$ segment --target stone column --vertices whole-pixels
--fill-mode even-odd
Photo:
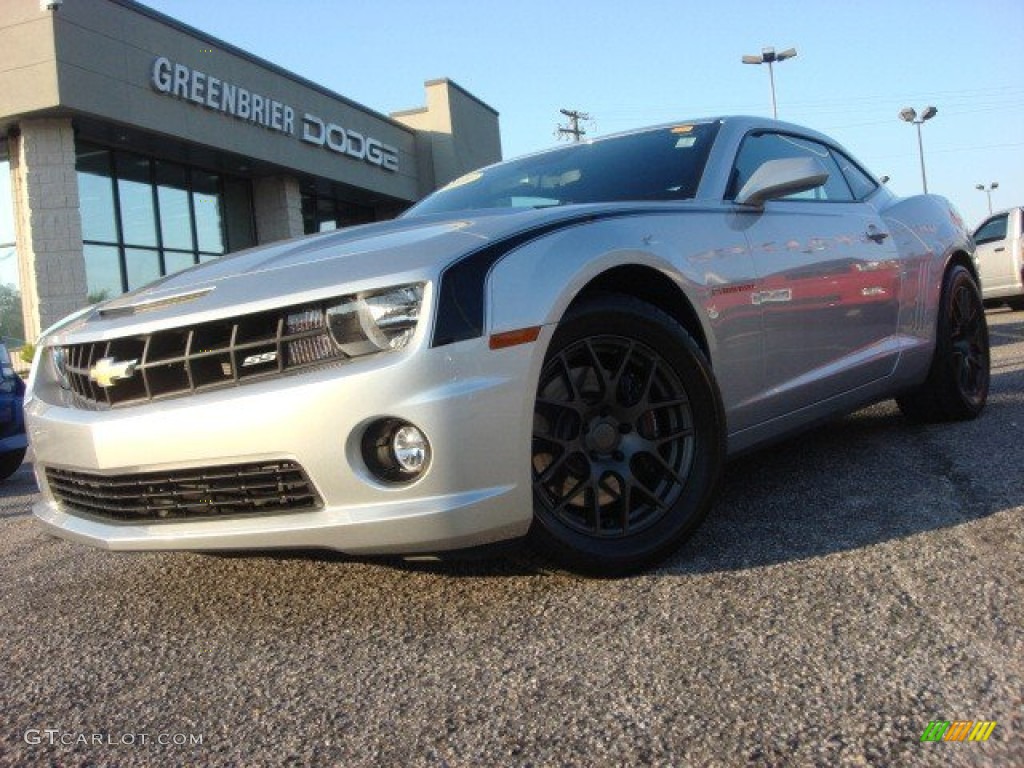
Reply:
[[[304,234],[301,206],[301,194],[298,180],[293,177],[281,175],[256,179],[254,183],[254,202],[257,243],[262,244],[297,237]]]
[[[75,160],[74,136],[71,119],[38,119],[19,122],[19,133],[10,140],[10,162],[15,213],[15,227],[20,274],[25,335],[28,342],[35,343],[43,329],[87,304],[87,287]]]

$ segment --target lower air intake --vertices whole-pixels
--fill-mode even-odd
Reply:
[[[294,461],[275,461],[163,472],[114,475],[101,475],[47,467],[46,476],[50,489],[58,501],[69,509],[96,517],[119,522],[152,522],[260,515],[316,509],[323,504],[302,468]]]

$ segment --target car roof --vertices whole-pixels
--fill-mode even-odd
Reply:
[[[974,229],[976,231],[987,223],[993,219],[1010,213],[1016,211],[1024,211],[1024,206],[1013,206],[1011,207],[994,211],[985,216]]]
[[[687,125],[702,125],[718,123],[732,131],[743,133],[753,130],[770,130],[795,133],[837,148],[849,154],[847,150],[833,138],[805,126],[768,118],[746,115],[732,115],[683,119],[621,131],[575,142],[575,144],[590,145],[624,137],[674,128]],[[484,172],[489,168],[509,162],[536,157],[570,148],[573,144],[549,146],[543,149],[506,159],[479,169]]]

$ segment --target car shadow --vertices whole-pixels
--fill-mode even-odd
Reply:
[[[923,426],[909,423],[890,400],[730,461],[725,468],[717,501],[702,526],[679,551],[651,573],[684,575],[749,569],[826,556],[960,525],[1024,504],[1024,489],[1000,479],[1015,476],[1019,429],[1000,429],[1001,423],[1024,425],[1024,414],[1013,398],[992,397],[983,415],[976,421]],[[443,561],[439,563],[398,563],[392,567],[443,572],[452,575],[498,575],[508,572],[510,563],[479,561],[472,565]],[[542,561],[512,555],[513,572],[539,572],[545,569]]]
[[[892,401],[884,402],[729,462],[724,470],[719,496],[705,522],[679,551],[650,574],[681,575],[749,569],[835,554],[959,525],[1024,504],[1024,489],[1000,479],[1015,476],[1019,429],[1002,429],[1001,424],[1024,424],[1024,414],[1015,398],[996,396],[977,421],[918,427],[905,420]],[[372,563],[385,568],[458,577],[509,577],[550,573],[556,569],[517,542],[474,550],[413,558],[355,557],[324,550],[233,551],[210,553],[218,557]],[[0,488],[0,497],[35,493],[35,483],[28,462]],[[993,381],[1008,375],[993,371]]]
[[[763,567],[861,549],[931,531],[955,527],[1024,503],[1023,493],[1013,500],[987,490],[970,467],[949,458],[941,446],[963,442],[958,426],[924,427],[911,425],[891,406],[885,412],[855,415],[732,462],[725,473],[721,495],[707,522],[662,569],[675,574],[705,573]]]

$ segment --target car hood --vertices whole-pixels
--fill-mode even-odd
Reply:
[[[412,282],[434,280],[450,262],[493,241],[540,226],[609,208],[595,205],[539,209],[497,209],[415,217],[353,227],[249,249],[176,274],[99,305],[53,326],[46,334],[58,343],[100,340],[130,333],[148,333],[155,329],[185,322],[194,323],[269,309],[286,304],[321,300],[342,294]]]

